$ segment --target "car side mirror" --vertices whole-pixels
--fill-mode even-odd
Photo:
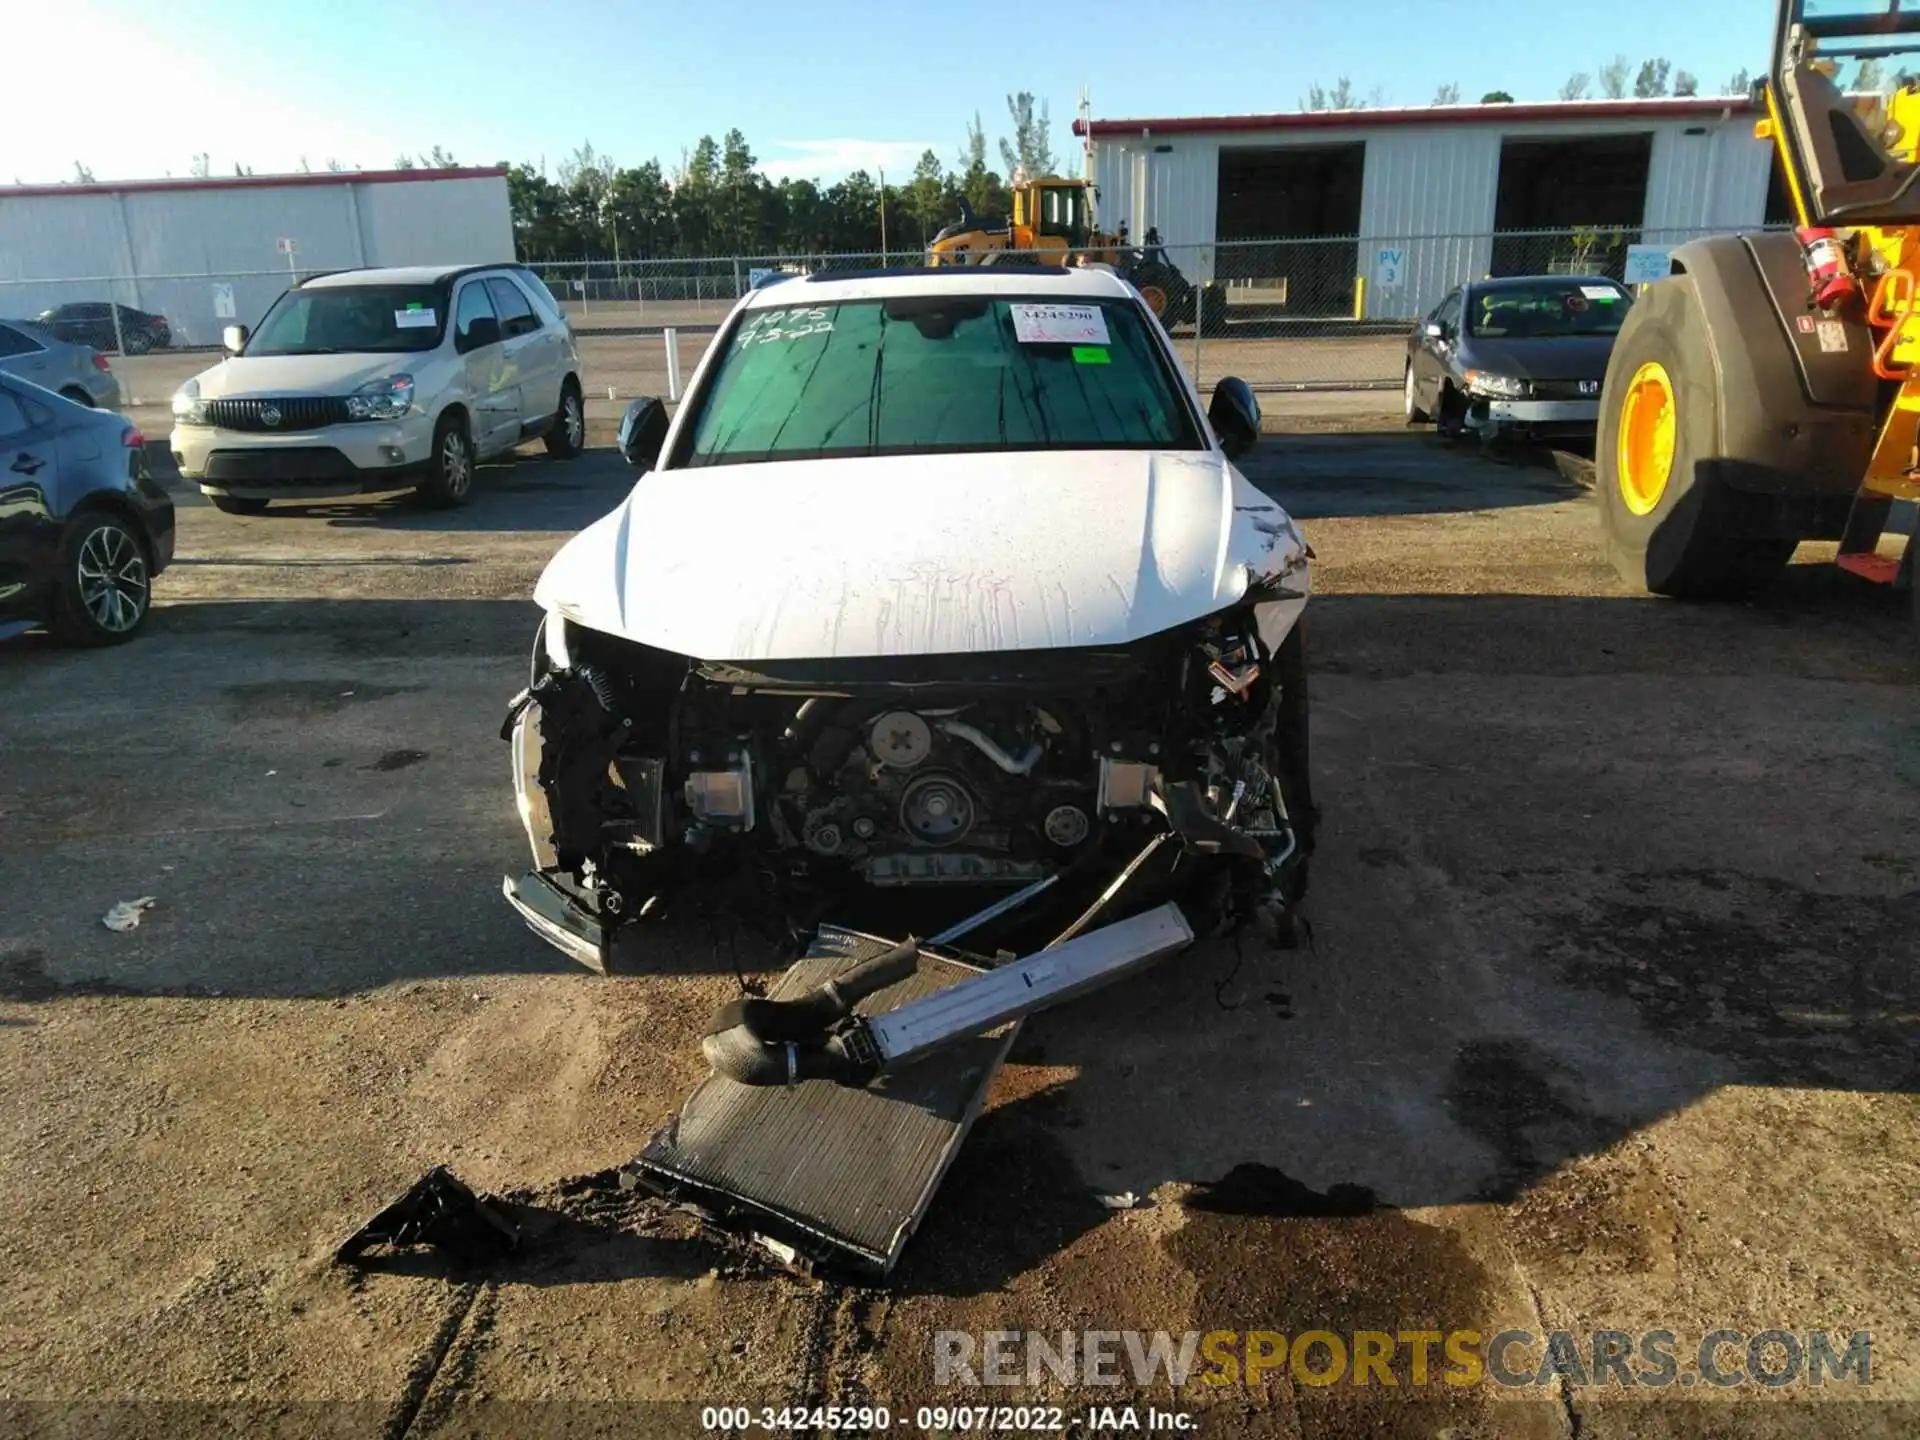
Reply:
[[[1227,455],[1235,459],[1254,448],[1261,435],[1261,414],[1258,402],[1250,386],[1244,380],[1229,376],[1221,379],[1215,387],[1209,406],[1208,417]]]
[[[1424,327],[1424,335],[1430,339],[1436,339],[1443,338],[1445,331],[1443,326],[1436,322],[1429,322]]]
[[[456,348],[463,353],[499,343],[501,339],[500,322],[492,316],[476,318],[469,322],[465,334]]]
[[[249,337],[249,331],[246,326],[237,324],[224,327],[222,334],[223,347],[229,353],[236,355],[242,351]]]
[[[667,434],[668,419],[665,407],[658,398],[647,397],[633,400],[625,410],[618,432],[617,445],[622,456],[639,471],[648,471],[657,463]]]

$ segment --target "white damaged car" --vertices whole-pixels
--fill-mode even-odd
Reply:
[[[621,451],[644,472],[619,508],[566,543],[539,580],[532,675],[503,727],[535,866],[503,887],[533,929],[587,966],[604,969],[617,928],[665,910],[700,860],[738,859],[794,893],[852,887],[1030,887],[1050,876],[1105,882],[1162,835],[1161,869],[1225,923],[1280,916],[1302,892],[1312,833],[1303,630],[1311,550],[1287,513],[1233,465],[1260,434],[1251,388],[1229,377],[1204,406],[1140,294],[1105,268],[997,267],[803,277],[750,293],[723,324],[671,421],[658,401],[635,401],[622,425]]]

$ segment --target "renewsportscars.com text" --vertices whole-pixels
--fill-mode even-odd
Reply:
[[[1499,1386],[1517,1388],[1552,1386],[1646,1388],[1871,1384],[1872,1333],[1722,1328],[1687,1341],[1671,1330],[1566,1332],[1426,1330],[1331,1332],[1218,1331],[938,1332],[933,1337],[934,1381],[940,1385],[1022,1386],[1050,1382],[1072,1386],[1261,1385],[1282,1374],[1305,1386]]]

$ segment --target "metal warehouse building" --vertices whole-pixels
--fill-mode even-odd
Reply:
[[[1136,239],[1155,226],[1178,262],[1229,285],[1281,287],[1289,313],[1399,318],[1422,312],[1458,282],[1481,275],[1585,267],[1619,272],[1629,243],[1673,244],[1702,233],[1751,228],[1788,217],[1768,143],[1754,136],[1755,108],[1746,97],[1482,105],[1239,116],[1079,121],[1074,132],[1087,137],[1103,226],[1125,219]],[[1603,231],[1596,243],[1574,233]]]
[[[497,167],[208,178],[96,184],[0,187],[0,315],[30,316],[63,303],[107,300],[166,316],[179,344],[213,344],[227,322],[255,324],[294,275],[358,266],[511,260],[515,253],[505,172]]]

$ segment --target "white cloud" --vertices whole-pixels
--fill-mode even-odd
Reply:
[[[889,172],[891,185],[909,180],[914,166],[925,151],[938,148],[929,142],[850,139],[776,141],[772,148],[776,153],[760,157],[759,169],[771,179],[818,179],[830,185],[857,170],[864,170],[877,180],[879,170]]]

